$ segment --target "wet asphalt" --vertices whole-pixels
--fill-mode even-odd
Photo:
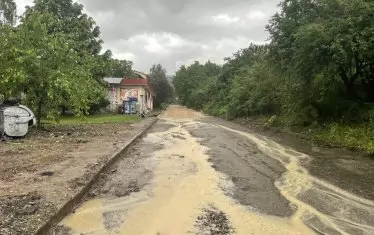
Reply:
[[[285,171],[284,167],[280,162],[269,157],[257,149],[256,145],[245,137],[217,127],[209,125],[203,125],[199,128],[190,129],[191,135],[201,139],[201,144],[209,148],[210,161],[214,164],[213,166],[216,170],[221,172],[228,176],[236,186],[232,196],[243,205],[249,206],[261,213],[278,216],[290,216],[292,213],[292,209],[286,199],[282,197],[275,185],[275,181],[280,178]]]
[[[343,149],[323,147],[296,136],[271,130],[259,130],[255,127],[245,126],[218,118],[212,117],[207,117],[201,120],[201,121],[208,124],[221,125],[227,126],[236,130],[239,130],[250,133],[254,133],[271,139],[287,147],[309,155],[311,161],[303,162],[303,166],[308,170],[310,174],[316,177],[327,181],[343,189],[358,195],[369,200],[374,201],[374,186],[373,182],[374,176],[374,160],[370,158],[354,152]]]
[[[273,131],[262,131],[213,117],[207,117],[200,120],[204,125],[199,128],[191,129],[191,134],[201,139],[201,143],[209,148],[211,159],[216,169],[230,176],[236,187],[232,196],[242,204],[251,206],[255,210],[270,215],[287,217],[294,216],[298,207],[304,207],[303,222],[318,234],[374,234],[374,186],[373,182],[374,176],[374,160],[345,150],[320,147],[295,136]],[[218,127],[223,126],[235,130],[255,135],[260,139],[274,141],[290,151],[307,155],[308,159],[300,159],[300,167],[305,170],[311,184],[309,188],[295,194],[294,198],[298,203],[291,202],[281,195],[279,188],[276,186],[285,172],[284,163],[289,159],[283,159],[279,154],[276,161],[268,152],[261,151],[256,144],[244,136]],[[288,187],[300,188],[300,182],[296,181]],[[327,218],[333,223],[326,223]]]

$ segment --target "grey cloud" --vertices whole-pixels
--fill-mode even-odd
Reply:
[[[109,1],[95,0],[78,0],[84,5],[86,10],[96,21],[101,28],[103,38],[105,42],[105,47],[111,49],[115,55],[134,54],[135,67],[144,70],[150,67],[152,63],[162,63],[172,73],[175,69],[175,62],[180,61],[184,62],[198,58],[205,58],[210,56],[212,60],[219,60],[231,54],[242,47],[248,45],[251,41],[258,42],[263,42],[268,36],[264,28],[270,17],[275,13],[278,0],[269,0],[265,1],[257,0],[153,0],[113,0]],[[170,33],[179,37],[188,43],[175,47],[170,48],[162,36],[165,33]],[[131,39],[138,38],[138,35],[147,35],[151,37],[155,37],[155,41],[147,44],[146,40],[130,43]],[[218,46],[228,40],[235,40],[237,38],[245,38],[232,46]],[[148,51],[153,46],[165,48],[166,53],[162,50]],[[222,16],[216,23],[213,16]],[[211,49],[215,47],[220,50]],[[253,16],[248,15],[253,12]]]
[[[136,68],[147,72],[153,63],[162,63],[171,74],[175,69],[176,63],[185,63],[195,60],[199,60],[203,62],[208,59],[221,62],[224,57],[229,56],[239,49],[245,47],[251,42],[263,43],[268,36],[264,29],[269,17],[275,13],[277,3],[281,0],[144,0],[77,0],[85,6],[85,11],[94,18],[100,27],[105,44],[103,48],[112,50],[113,54],[119,58],[125,58],[133,60]],[[24,6],[32,3],[33,0],[16,0],[21,12]],[[247,15],[253,12],[253,16]],[[217,21],[213,21],[215,16]]]
[[[230,34],[247,34],[251,29],[252,25],[240,28],[229,25],[223,26],[222,25],[204,24],[211,17],[217,14],[230,12],[228,13],[244,15],[246,11],[260,7],[265,13],[270,6],[271,12],[267,12],[269,15],[274,13],[276,2],[275,0],[269,0],[268,2],[258,1],[260,4],[253,0],[249,1],[242,0],[218,1],[211,0],[207,1],[200,1],[196,0],[190,1],[176,0],[172,1],[162,0],[155,1],[149,0],[144,0],[140,1],[132,0],[123,1],[115,0],[109,3],[105,1],[95,0],[80,0],[89,12],[94,15],[100,13],[109,13],[114,14],[114,18],[110,20],[103,19],[99,22],[104,31],[109,36],[114,35],[116,39],[119,35],[123,38],[128,38],[142,32],[173,32],[188,38],[193,37],[197,34],[203,39],[209,40],[210,38],[223,37]],[[256,33],[265,35],[264,29]],[[263,20],[260,22],[264,26],[268,20]]]

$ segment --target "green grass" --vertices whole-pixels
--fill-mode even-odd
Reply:
[[[293,132],[302,134],[321,144],[361,151],[374,159],[374,124],[369,123],[355,124],[346,124],[334,122],[320,125],[316,124],[308,126],[289,125],[291,122],[288,117],[282,116],[276,118],[272,118],[268,116],[258,116],[251,118],[251,122],[266,127],[270,127],[270,126]]]
[[[365,151],[368,155],[373,156],[374,154],[374,126],[370,123],[358,125],[348,125],[337,123],[332,123],[322,127],[312,130],[312,136],[315,140],[343,147],[349,147],[347,148],[357,149]]]
[[[84,117],[61,117],[59,121],[57,122],[52,122],[61,125],[68,125],[87,124],[95,124],[116,123],[131,123],[140,121],[140,118],[136,115],[118,115],[108,114],[105,114],[101,115],[95,115]]]

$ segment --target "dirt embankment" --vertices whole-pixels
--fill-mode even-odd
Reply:
[[[52,127],[47,131],[40,132],[32,130],[30,134],[24,139],[13,140],[6,142],[0,142],[0,234],[32,234],[42,225],[63,205],[80,190],[103,165],[131,139],[150,123],[148,119],[144,122],[132,124],[125,123],[115,124],[81,125]]]

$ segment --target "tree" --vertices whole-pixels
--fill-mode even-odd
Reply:
[[[16,2],[15,4],[14,0],[0,0],[0,28],[2,24],[3,25],[7,25],[6,24],[10,25],[14,25],[16,22],[17,17],[17,13]]]
[[[214,100],[214,94],[216,90],[216,80],[221,71],[221,67],[220,66],[209,61],[205,64],[201,64],[196,61],[195,63],[187,67],[183,66],[181,68],[176,74],[173,80],[173,83],[179,99],[181,103],[190,107],[198,109],[202,109],[206,104]]]
[[[103,42],[100,37],[100,28],[98,27],[93,19],[83,12],[83,5],[72,1],[74,0],[35,0],[35,5],[30,8],[26,11],[26,16],[29,12],[36,11],[53,14],[60,23],[58,27],[53,30],[65,34],[69,40],[75,41],[74,49],[82,58],[88,54],[93,55],[97,65],[90,70],[96,80],[104,86],[105,86],[103,78],[108,70],[110,64],[105,61],[106,58],[100,55],[102,48],[102,44]]]
[[[234,77],[232,86],[228,94],[230,101],[228,105],[229,113],[229,117],[244,117],[256,115],[276,114],[279,110],[280,104],[280,100],[278,99],[279,81],[275,75],[273,69],[268,63],[264,54],[256,55],[257,58],[253,58],[254,63],[241,67],[241,73]]]
[[[83,5],[72,1],[74,0],[35,0],[35,5],[28,9],[25,15],[35,11],[54,15],[59,23],[53,30],[53,32],[59,32],[65,35],[68,40],[74,41],[73,48],[83,60],[89,55],[91,55],[91,60],[94,60],[95,66],[91,67],[90,71],[93,77],[104,89],[107,85],[103,79],[107,75],[110,70],[112,61],[112,55],[110,51],[100,54],[102,49],[101,45],[103,42],[100,37],[100,28],[98,27],[93,19],[83,12]],[[91,95],[91,110],[97,110],[100,104],[105,105],[106,95],[100,91],[100,93]],[[63,113],[69,106],[69,103],[66,98],[60,106]],[[68,97],[66,93],[63,97]]]
[[[159,64],[154,64],[150,70],[150,83],[153,88],[154,88],[157,95],[156,98],[154,102],[156,107],[161,107],[161,104],[171,102],[171,101],[173,94],[173,89],[168,80],[167,79],[166,70]]]
[[[95,97],[102,92],[101,87],[93,77],[91,71],[95,64],[95,60],[89,55],[84,56],[75,50],[76,46],[74,41],[61,32],[53,30],[60,27],[61,22],[52,14],[33,11],[25,16],[17,31],[8,36],[8,43],[6,44],[8,56],[14,66],[9,66],[6,70],[5,79],[0,81],[0,87],[6,87],[7,92],[6,94],[10,96],[23,91],[26,96],[28,104],[35,108],[39,127],[43,113],[50,117],[57,117],[59,109],[61,103],[68,102],[70,107],[74,110],[77,115],[82,115],[86,113],[89,108],[90,103]]]
[[[2,99],[8,98],[12,95],[8,87],[9,86],[15,87],[18,86],[17,81],[22,80],[24,76],[24,74],[21,68],[20,63],[15,63],[19,58],[21,51],[18,44],[16,43],[16,39],[18,35],[17,30],[11,27],[5,26],[1,26],[0,35],[0,96],[2,96]]]
[[[271,41],[269,45],[260,45],[250,44],[248,48],[241,49],[230,57],[225,59],[225,63],[221,68],[207,64],[203,65],[197,62],[187,67],[183,66],[176,72],[173,83],[178,96],[182,104],[197,109],[202,109],[210,114],[231,118],[244,117],[254,115],[281,115],[283,123],[306,125],[321,121],[341,120],[346,121],[361,121],[374,120],[373,111],[369,104],[374,102],[374,28],[374,2],[363,0],[285,0],[280,3],[281,11],[273,16],[267,28],[271,36]]]
[[[354,101],[359,100],[363,96],[358,92],[363,89],[362,84],[371,84],[368,86],[374,86],[373,79],[369,72],[374,64],[374,42],[372,39],[374,36],[374,27],[372,23],[374,20],[374,2],[362,0],[320,0],[316,1],[310,0],[285,0],[281,5],[281,13],[275,15],[270,22],[267,28],[271,35],[272,43],[272,53],[277,61],[281,64],[283,68],[294,69],[304,78],[310,82],[317,76],[323,73],[327,73],[331,76],[325,76],[325,79],[334,79],[335,75],[339,76],[345,89],[345,98]],[[368,97],[368,93],[363,95]],[[374,89],[368,92],[374,92]]]
[[[94,55],[99,55],[102,48],[101,45],[103,42],[100,38],[100,28],[98,27],[93,19],[83,12],[83,5],[72,1],[74,0],[35,0],[35,5],[27,10],[26,15],[30,11],[38,11],[44,13],[48,13],[53,14],[60,23],[58,28],[54,29],[55,30],[65,34],[71,40],[75,41],[74,49],[81,55],[85,55],[87,53]]]
[[[116,77],[121,78],[128,76],[130,76],[132,72],[132,65],[133,65],[132,61],[122,60],[115,59],[111,59],[110,61],[109,70],[106,76]]]
[[[194,103],[196,104],[196,100],[193,97],[197,98],[196,94],[192,95],[193,91],[195,91],[199,86],[201,82],[205,77],[205,73],[204,68],[197,60],[195,63],[187,67],[183,66],[177,72],[173,80],[174,86],[178,95],[178,97],[182,104],[191,107],[195,106]]]

